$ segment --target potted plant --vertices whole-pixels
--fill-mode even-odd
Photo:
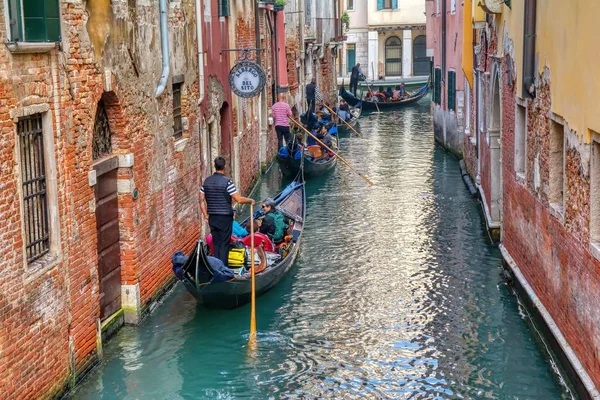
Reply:
[[[274,5],[274,10],[277,11],[282,11],[287,3],[286,0],[275,0]]]
[[[350,18],[348,13],[345,10],[341,17],[341,21],[345,29],[345,30],[349,29]]]

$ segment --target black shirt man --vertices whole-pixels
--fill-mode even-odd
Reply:
[[[222,261],[224,265],[228,265],[229,244],[232,233],[233,216],[232,205],[232,200],[244,204],[255,204],[254,200],[243,197],[238,193],[237,189],[231,179],[224,175],[226,162],[224,158],[219,156],[214,161],[214,165],[216,172],[212,175],[206,178],[200,190],[201,196],[201,210],[204,217],[208,222],[212,234],[214,250],[214,256]]]

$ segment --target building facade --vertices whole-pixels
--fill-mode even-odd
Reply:
[[[417,76],[428,76],[430,72],[430,64],[426,52],[426,35],[425,0],[370,0],[366,1],[352,0],[343,0],[344,11],[348,14],[349,20],[344,47],[344,54],[340,76],[348,78],[352,67],[357,63],[361,63],[361,68],[368,78],[374,80],[392,80]]]
[[[200,217],[198,187],[212,171],[212,161],[218,154],[227,157],[229,173],[244,193],[250,190],[264,165],[275,155],[277,140],[269,121],[269,110],[277,92],[290,92],[290,98],[300,105],[298,71],[288,78],[286,29],[304,34],[304,21],[295,24],[271,3],[248,0],[114,1],[104,0],[90,2],[47,0],[42,11],[34,0],[0,2],[0,80],[0,218],[4,220],[0,243],[0,390],[3,398],[53,398],[75,384],[102,356],[102,344],[124,323],[137,324],[172,284],[171,255],[178,250],[188,251],[207,228]],[[229,69],[242,58],[258,61],[266,72],[268,82],[259,97],[244,100],[232,94],[228,78]],[[305,0],[288,3],[300,9]]]
[[[471,129],[466,122],[469,118],[468,109],[469,85],[465,83],[466,78],[463,72],[463,20],[464,8],[461,3],[454,0],[435,0],[426,2],[427,28],[427,54],[433,57],[432,91],[432,111],[434,122],[434,133],[435,141],[461,157],[463,150],[463,140],[466,130]]]
[[[465,168],[474,182],[481,200],[488,229],[497,240],[518,293],[529,306],[534,320],[545,334],[574,388],[584,398],[600,398],[600,245],[599,223],[600,151],[600,117],[595,96],[600,87],[600,82],[587,78],[598,75],[599,56],[596,50],[594,17],[600,10],[600,5],[593,1],[581,1],[578,6],[555,0],[527,0],[520,2],[486,1],[464,1],[457,11],[463,14],[462,68],[464,72],[465,122],[462,142]],[[450,53],[454,42],[431,43],[436,55],[444,44]],[[436,1],[428,2],[428,18]]]

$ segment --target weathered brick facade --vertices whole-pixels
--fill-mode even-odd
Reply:
[[[94,183],[94,167],[100,160],[92,160],[92,143],[97,107],[102,99],[108,116],[112,145],[111,155],[120,156],[118,172],[118,218],[120,241],[121,285],[132,292],[123,294],[124,304],[128,295],[135,300],[125,310],[126,318],[136,321],[150,302],[171,279],[170,256],[176,250],[189,248],[199,231],[198,190],[200,175],[200,135],[196,108],[198,93],[195,23],[183,15],[194,15],[194,3],[188,0],[170,4],[168,17],[170,42],[178,44],[171,51],[171,76],[182,76],[183,139],[176,141],[173,137],[173,98],[169,80],[166,91],[155,100],[154,95],[161,70],[158,3],[130,5],[122,1],[80,2],[61,2],[61,21],[63,32],[61,47],[35,54],[13,54],[4,46],[0,47],[0,163],[0,218],[4,221],[0,243],[0,389],[3,398],[27,399],[58,394],[82,375],[97,359],[97,344],[101,340],[97,329],[100,313]],[[22,181],[17,124],[20,118],[41,113],[44,120],[44,134],[52,146],[45,149],[50,215],[50,253],[37,262],[28,264],[24,256],[25,245],[21,186]],[[0,40],[6,41],[5,19],[0,17]],[[134,187],[140,196],[133,199]],[[0,3],[0,16],[5,11]]]
[[[493,179],[501,179],[501,246],[508,264],[515,274],[522,274],[520,285],[529,287],[548,313],[545,322],[556,327],[565,340],[562,351],[566,351],[565,346],[570,347],[574,355],[568,359],[576,368],[579,362],[585,372],[574,373],[584,382],[588,379],[583,390],[592,393],[600,384],[600,263],[591,250],[594,246],[591,236],[591,214],[593,153],[591,145],[582,140],[585,132],[575,132],[569,126],[569,121],[553,113],[552,100],[553,81],[561,78],[552,75],[552,65],[541,65],[535,79],[535,96],[530,99],[521,97],[517,76],[522,70],[515,60],[512,38],[506,28],[498,29],[497,20],[492,19],[481,31],[476,50],[474,89],[481,87],[482,104],[478,115],[478,90],[471,91],[471,116],[470,125],[479,137],[479,154],[477,154],[476,141],[466,136],[464,142],[465,165],[485,200],[486,216],[489,225]],[[493,162],[490,138],[494,130],[495,111],[500,115],[500,164]],[[524,144],[517,145],[517,107],[525,108]],[[564,180],[564,207],[553,198],[551,187],[561,174]],[[564,138],[564,143],[552,144],[552,124]],[[516,158],[520,151],[525,152],[522,171],[517,171]],[[562,162],[553,161],[553,153],[562,154]],[[498,50],[500,33],[502,37],[502,50]],[[478,119],[482,119],[483,130],[479,130]],[[500,175],[494,175],[494,168],[500,168]],[[556,175],[552,175],[551,170],[553,162]],[[495,87],[496,76],[499,80]]]

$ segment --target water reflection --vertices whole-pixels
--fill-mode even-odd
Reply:
[[[248,306],[229,312],[206,310],[198,306],[180,286],[161,308],[139,328],[123,330],[106,350],[108,360],[75,393],[72,398],[274,398],[334,398],[338,399],[427,398],[553,399],[566,397],[520,315],[516,301],[502,281],[499,250],[487,244],[478,207],[463,186],[456,160],[434,146],[428,107],[424,105],[387,114],[367,116],[360,124],[364,139],[354,137],[341,139],[342,153],[376,184],[371,188],[341,165],[331,175],[307,182],[308,214],[299,260],[283,282],[258,300],[259,347],[255,358],[247,357]],[[275,167],[262,182],[255,197],[262,198],[277,192],[281,184]]]

